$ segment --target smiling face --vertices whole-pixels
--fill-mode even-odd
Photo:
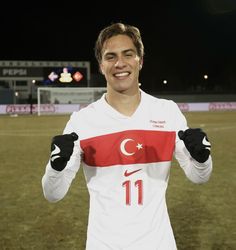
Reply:
[[[126,35],[115,35],[110,38],[104,43],[102,51],[102,56],[100,64],[100,69],[107,81],[108,92],[110,88],[115,91],[122,92],[137,91],[139,88],[139,72],[142,66],[142,59],[138,56],[136,48],[133,43],[132,39]]]

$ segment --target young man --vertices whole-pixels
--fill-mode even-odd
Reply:
[[[143,64],[144,49],[139,30],[135,27],[119,23],[115,23],[103,29],[100,33],[96,42],[95,52],[101,72],[107,81],[107,91],[102,98],[83,109],[72,114],[64,130],[63,135],[57,135],[52,139],[51,154],[42,182],[44,197],[51,202],[59,201],[65,196],[77,172],[82,164],[90,196],[90,208],[87,235],[86,250],[144,250],[170,250],[177,249],[167,209],[165,196],[168,182],[172,156],[175,156],[186,175],[193,183],[203,183],[209,180],[212,170],[212,159],[210,153],[210,144],[205,133],[200,129],[188,128],[186,120],[177,105],[173,101],[155,98],[146,93],[139,88],[139,73]]]

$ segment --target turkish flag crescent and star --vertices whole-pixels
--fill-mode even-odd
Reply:
[[[94,137],[87,139],[81,140],[81,147],[84,153],[84,161],[88,166],[101,167],[108,167],[116,165],[136,164],[169,161],[172,159],[175,143],[176,133],[173,131],[160,131],[138,130],[125,130],[127,131],[118,132]]]

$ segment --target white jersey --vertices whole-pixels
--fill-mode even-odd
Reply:
[[[106,101],[104,96],[100,99],[81,110],[73,113],[65,128],[64,133],[76,132],[80,139],[76,141],[73,154],[65,169],[61,172],[54,171],[48,162],[45,174],[42,180],[44,194],[47,199],[53,202],[62,199],[65,195],[82,162],[84,172],[90,197],[90,206],[86,250],[93,250],[172,250],[177,249],[166,205],[166,193],[171,163],[173,156],[178,160],[186,175],[192,181],[198,183],[207,181],[210,175],[212,167],[211,156],[205,164],[198,163],[191,158],[183,143],[176,135],[177,131],[187,129],[186,119],[173,101],[155,98],[141,91],[141,102],[134,114],[130,117],[124,116],[112,108]]]

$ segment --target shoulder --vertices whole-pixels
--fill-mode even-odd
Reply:
[[[142,91],[142,95],[143,95],[145,101],[150,103],[152,105],[158,106],[160,108],[162,107],[163,108],[178,109],[178,105],[173,100],[167,99],[162,98],[154,96],[144,92],[145,91]]]
[[[77,111],[73,112],[70,117],[68,123],[75,128],[79,130],[81,130],[79,129],[85,130],[89,127],[94,127],[95,122],[100,120],[101,113],[100,111],[102,103],[101,99],[91,103]]]
[[[89,115],[89,116],[95,113],[96,113],[97,110],[100,104],[101,100],[101,99],[98,100],[89,104],[85,106],[82,106],[80,110],[73,112],[71,116],[72,119],[75,118],[87,116]]]

